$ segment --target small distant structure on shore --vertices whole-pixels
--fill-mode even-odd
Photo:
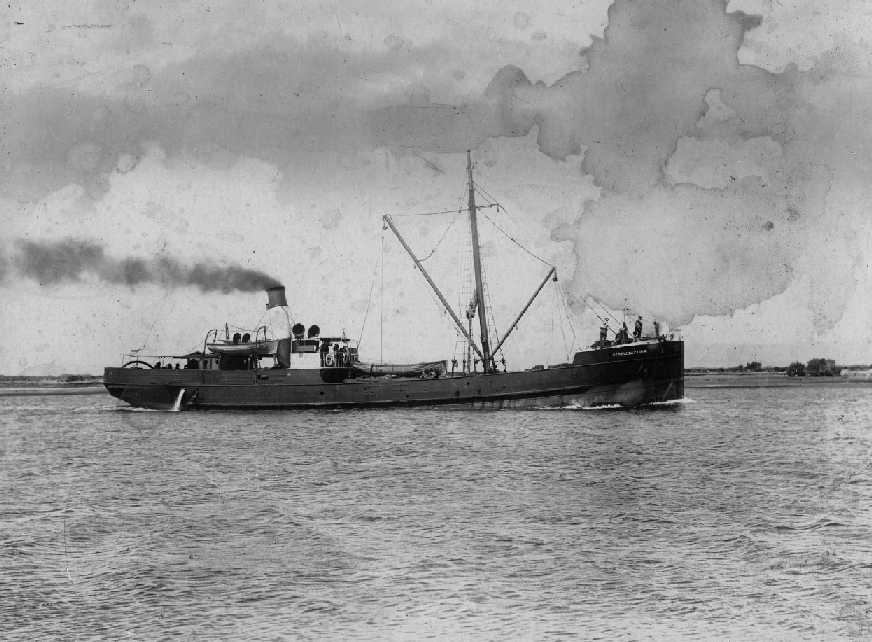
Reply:
[[[872,369],[868,366],[848,366],[842,368],[839,373],[841,377],[850,380],[855,380],[868,381],[872,380]]]
[[[685,369],[685,374],[689,375],[748,374],[783,374],[789,377],[839,377],[844,380],[861,381],[872,381],[872,365],[863,364],[853,365],[838,365],[834,359],[824,358],[815,358],[805,362],[795,361],[786,366],[763,365],[758,361],[752,361],[734,366],[726,367],[691,367]]]
[[[836,367],[835,360],[823,358],[816,358],[808,361],[806,365],[806,376],[835,376],[839,373]]]
[[[837,368],[835,360],[824,358],[813,358],[804,364],[798,361],[792,362],[788,367],[786,373],[789,376],[837,376],[841,374],[839,368]]]

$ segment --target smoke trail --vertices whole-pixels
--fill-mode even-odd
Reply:
[[[262,272],[235,265],[222,265],[211,262],[199,262],[192,265],[187,265],[168,257],[149,259],[130,257],[118,259],[107,255],[101,245],[92,241],[68,238],[57,241],[45,242],[21,240],[16,243],[17,250],[12,259],[13,271],[24,277],[38,281],[42,286],[66,282],[78,282],[88,275],[93,275],[106,282],[134,286],[148,283],[171,287],[193,286],[205,292],[257,291],[280,284],[276,279]]]

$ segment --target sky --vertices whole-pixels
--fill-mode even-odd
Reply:
[[[774,365],[824,356],[846,363],[872,363],[872,338],[867,327],[872,305],[872,223],[865,209],[872,200],[872,6],[860,0],[683,0],[555,2],[428,2],[207,1],[162,3],[137,1],[48,2],[11,0],[0,9],[0,295],[0,374],[97,373],[136,347],[148,354],[181,353],[201,346],[206,331],[226,323],[252,329],[264,314],[264,286],[283,282],[295,320],[360,338],[362,358],[396,360],[451,358],[459,344],[449,319],[380,218],[389,213],[458,311],[469,298],[467,222],[460,214],[412,215],[464,207],[466,150],[472,150],[477,182],[502,207],[482,210],[482,250],[494,326],[503,332],[549,269],[557,266],[560,288],[547,287],[504,349],[509,368],[564,361],[568,353],[597,339],[598,315],[630,313],[682,334],[688,366],[722,366],[757,360]]]

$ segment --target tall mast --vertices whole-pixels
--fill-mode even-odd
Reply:
[[[476,292],[476,303],[478,310],[480,329],[480,338],[483,362],[483,371],[487,373],[492,372],[490,347],[483,285],[478,231],[471,158],[471,152],[467,150],[467,162],[469,190],[468,204],[470,221],[471,238]]]

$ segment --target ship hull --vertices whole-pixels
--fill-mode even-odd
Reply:
[[[308,370],[186,370],[119,368],[105,368],[104,383],[109,393],[133,406],[157,409],[263,409],[434,406],[485,408],[532,408],[606,406],[634,407],[680,399],[684,396],[683,373],[683,343],[679,341],[653,341],[576,353],[572,364],[527,371],[442,377],[438,378],[360,377],[350,368],[327,368]]]

